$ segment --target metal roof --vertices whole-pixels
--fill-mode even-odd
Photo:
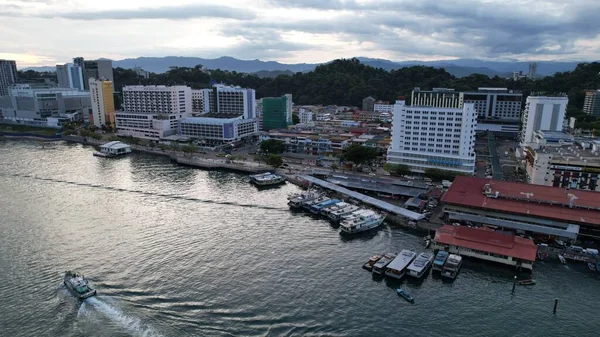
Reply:
[[[325,188],[338,192],[365,203],[372,205],[381,209],[407,218],[413,220],[420,220],[425,217],[421,214],[410,211],[404,208],[390,204],[380,200],[348,189],[323,180],[307,175],[300,176],[300,178]]]
[[[378,192],[387,194],[404,196],[409,197],[416,197],[427,192],[421,189],[405,187],[387,184],[382,184],[371,180],[367,178],[359,179],[348,179],[340,178],[333,176],[328,178],[327,177],[327,181],[335,184],[347,187],[347,188]]]
[[[102,148],[120,149],[123,148],[130,148],[131,146],[122,142],[118,141],[114,141],[110,142],[100,146]]]

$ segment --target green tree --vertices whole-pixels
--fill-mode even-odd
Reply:
[[[197,148],[197,147],[195,144],[192,143],[184,145],[181,149],[184,153],[187,153],[191,155],[196,152]]]
[[[292,120],[294,125],[297,124],[301,123],[300,122],[300,119],[298,115],[297,114],[293,114],[292,116]]]
[[[430,178],[435,181],[447,180],[452,181],[458,176],[464,175],[463,173],[454,171],[449,171],[431,168],[427,169],[425,169],[424,174],[426,177]]]
[[[352,144],[344,149],[342,156],[343,160],[350,162],[356,165],[361,165],[361,164],[370,162],[377,158],[378,152],[376,148],[367,147],[359,144]]]
[[[269,165],[275,167],[273,168],[277,168],[279,167],[283,164],[283,160],[281,156],[274,154],[270,154],[265,160],[265,162]]]
[[[330,167],[331,169],[335,171],[335,169],[336,171],[339,167],[337,163],[332,163]]]
[[[268,154],[279,154],[284,152],[285,150],[285,145],[282,141],[273,139],[267,139],[269,140],[262,141],[260,144],[260,150]]]

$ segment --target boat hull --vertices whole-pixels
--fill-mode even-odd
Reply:
[[[382,217],[380,220],[375,221],[372,223],[365,226],[362,226],[358,228],[354,229],[353,228],[341,227],[341,233],[348,234],[355,234],[377,228],[378,227],[383,223],[385,218]]]
[[[90,291],[82,294],[77,292],[76,290],[72,289],[68,282],[65,281],[63,282],[66,287],[72,294],[73,295],[79,299],[83,300],[84,299],[97,295],[97,291],[94,289],[93,289]]]

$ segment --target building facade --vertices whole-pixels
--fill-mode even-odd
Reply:
[[[520,137],[520,143],[523,146],[534,141],[534,132],[539,131],[562,131],[566,113],[566,109],[568,102],[567,96],[560,97],[528,96],[522,117],[522,127]]]
[[[106,80],[89,79],[89,90],[92,107],[92,118],[90,122],[99,128],[105,125],[111,126],[115,126],[115,110],[113,94],[113,82]]]
[[[314,115],[312,111],[308,110],[309,109],[300,108],[299,113],[299,120],[301,124],[308,124],[312,123],[314,119]]]
[[[392,138],[392,144],[388,151],[387,162],[395,164],[407,164],[412,172],[423,173],[427,169],[438,169],[469,174],[474,173],[475,161],[474,146],[475,142],[476,114],[473,103],[465,103],[462,109],[456,108],[439,108],[415,106],[407,106],[404,100],[398,100],[395,105]]]
[[[129,136],[157,141],[165,137],[176,135],[178,122],[175,115],[137,113],[123,112],[120,111],[115,113],[115,121],[117,129],[117,134],[124,136]]]
[[[17,73],[16,62],[12,60],[4,60],[0,59],[0,96],[8,96],[10,93],[10,87],[17,82]]]
[[[192,107],[192,113],[197,114],[204,114],[210,111],[209,99],[210,89],[192,89],[191,93]]]
[[[367,111],[373,112],[374,110],[375,99],[372,97],[371,96],[364,98],[362,101],[362,110]]]
[[[89,91],[89,78],[100,79],[105,79],[114,82],[112,63],[112,61],[104,59],[92,60],[86,60],[81,57],[77,57],[73,59],[73,64],[80,67],[83,74],[83,83],[85,87],[84,89]]]
[[[184,118],[179,122],[178,131],[179,135],[201,140],[208,145],[218,145],[242,141],[258,134],[258,123],[257,119],[244,119],[240,116],[237,117],[228,118],[192,117]]]
[[[262,130],[267,131],[274,129],[285,129],[287,126],[292,124],[292,110],[291,93],[277,98],[262,98]]]
[[[374,104],[374,112],[384,113],[388,113],[392,114],[394,109],[394,105],[387,102],[379,102]]]
[[[253,89],[249,89],[233,86],[228,86],[220,84],[215,84],[212,89],[208,92],[209,109],[209,113],[223,116],[232,117],[243,116],[244,119],[252,119],[256,118],[256,105],[255,92]]]
[[[600,116],[600,90],[585,90],[585,96],[583,108],[583,112],[596,117]]]
[[[56,65],[56,69],[58,84],[59,87],[64,88],[71,88],[81,90],[85,90],[85,86],[83,82],[83,73],[81,67],[73,64],[68,63],[63,65]]]

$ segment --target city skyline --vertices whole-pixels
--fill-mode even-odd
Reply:
[[[79,0],[5,0],[1,11],[3,35],[0,40],[3,47],[0,58],[16,60],[20,68],[32,66],[45,66],[70,62],[73,57],[122,59],[143,56],[194,56],[213,58],[225,55],[243,59],[271,60],[286,63],[316,63],[344,57],[363,56],[397,61],[472,58],[506,60],[592,60],[600,58],[600,26],[595,25],[594,14],[600,11],[600,4],[590,0],[569,4],[553,0],[534,1],[494,0],[483,2],[468,0],[445,4],[427,0],[416,3],[405,1],[368,1],[232,0],[223,5],[200,1],[176,0],[166,5],[156,0],[119,2],[114,0],[96,3]]]

